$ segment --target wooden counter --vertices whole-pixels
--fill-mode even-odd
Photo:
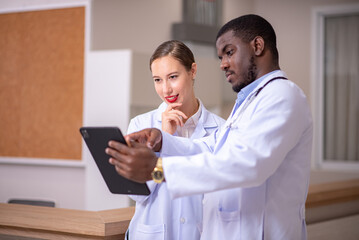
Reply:
[[[357,214],[359,214],[359,179],[352,179],[343,181],[331,182],[315,184],[311,184],[309,187],[308,195],[306,203],[306,221],[308,225],[312,224],[332,220],[343,218]]]
[[[355,179],[351,180],[336,182],[332,182],[316,184],[311,184],[309,187],[308,195],[306,203],[306,209],[310,208],[344,202],[359,200],[359,179]]]
[[[93,211],[75,210],[14,204],[8,204],[0,203],[0,239],[20,239],[24,240],[45,239],[62,239],[66,240],[79,239],[124,239],[124,235],[130,220],[134,213],[134,207],[101,211]],[[348,211],[345,215],[349,216],[359,211],[359,179],[345,181],[316,184],[310,185],[306,205],[307,213],[311,214],[312,222],[319,222],[324,219],[333,219],[337,216],[332,215],[323,216],[323,213],[334,213],[333,208],[337,208],[338,204],[349,204]],[[313,216],[313,214],[319,215],[317,209],[321,210],[320,216]],[[344,217],[343,212],[340,208],[340,217]]]
[[[10,236],[21,236],[21,239],[124,239],[124,234],[134,213],[134,207],[101,211],[90,211],[63,209],[57,208],[32,206],[16,204],[8,204],[0,203],[0,239],[7,237],[11,240]]]

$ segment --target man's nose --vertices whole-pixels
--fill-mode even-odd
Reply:
[[[229,66],[229,64],[227,60],[228,59],[222,58],[220,65],[221,70],[224,71],[228,70]]]

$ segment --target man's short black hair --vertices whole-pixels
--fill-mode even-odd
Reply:
[[[217,35],[216,40],[225,33],[229,31],[233,31],[235,37],[241,38],[240,39],[245,42],[248,43],[258,36],[262,37],[264,40],[266,48],[267,48],[272,52],[273,56],[273,60],[278,64],[278,51],[276,45],[276,35],[274,30],[270,23],[262,17],[252,14],[241,16],[230,21],[223,26],[219,31]]]

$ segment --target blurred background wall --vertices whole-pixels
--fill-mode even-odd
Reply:
[[[26,11],[35,9],[39,6],[60,7],[79,4],[86,7],[86,27],[84,57],[84,116],[83,124],[116,124],[125,130],[130,118],[157,106],[160,102],[154,91],[148,64],[149,56],[159,44],[172,38],[172,30],[173,24],[185,22],[182,0],[75,0],[0,0],[0,14],[6,14],[12,9]],[[54,201],[57,207],[96,210],[129,206],[130,202],[126,196],[113,196],[108,192],[84,145],[81,159],[74,161],[41,159],[11,158],[4,156],[0,157],[0,202],[6,202],[11,198],[46,199]],[[355,0],[223,0],[218,26],[240,15],[252,13],[261,15],[271,23],[276,31],[280,58],[280,66],[288,74],[289,78],[298,84],[312,101],[311,72],[314,64],[311,58],[313,29],[312,8],[332,6],[359,2]],[[192,49],[199,64],[199,75],[195,86],[199,96],[211,110],[227,118],[236,96],[220,71],[213,39],[203,43],[189,39],[185,43]],[[96,89],[101,88],[111,77],[117,79],[117,83],[107,82],[115,85],[123,81],[118,92],[113,89],[113,94],[121,95],[125,100],[119,96],[112,102],[116,102],[112,107],[123,114],[112,115],[106,112],[101,117],[97,113],[104,110],[101,105],[94,107]],[[106,92],[102,92],[96,97],[106,99]],[[211,78],[207,77],[209,69],[215,69],[210,74]],[[111,71],[105,69],[109,66],[113,66]],[[138,97],[146,95],[145,100]],[[104,71],[111,72],[105,76]],[[98,59],[106,59],[101,63]]]

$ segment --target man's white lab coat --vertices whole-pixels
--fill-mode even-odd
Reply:
[[[276,80],[270,83],[255,97],[253,93],[272,78],[286,75],[281,71],[277,71],[272,74],[268,75],[247,98],[219,131],[204,139],[190,141],[174,137],[163,132],[162,156],[165,177],[170,195],[175,198],[194,194],[205,193],[203,204],[204,217],[202,239],[207,240],[231,239],[256,240],[293,240],[306,239],[305,206],[309,181],[311,148],[312,144],[312,117],[305,95],[294,83],[288,80]],[[183,155],[187,157],[177,157]]]

